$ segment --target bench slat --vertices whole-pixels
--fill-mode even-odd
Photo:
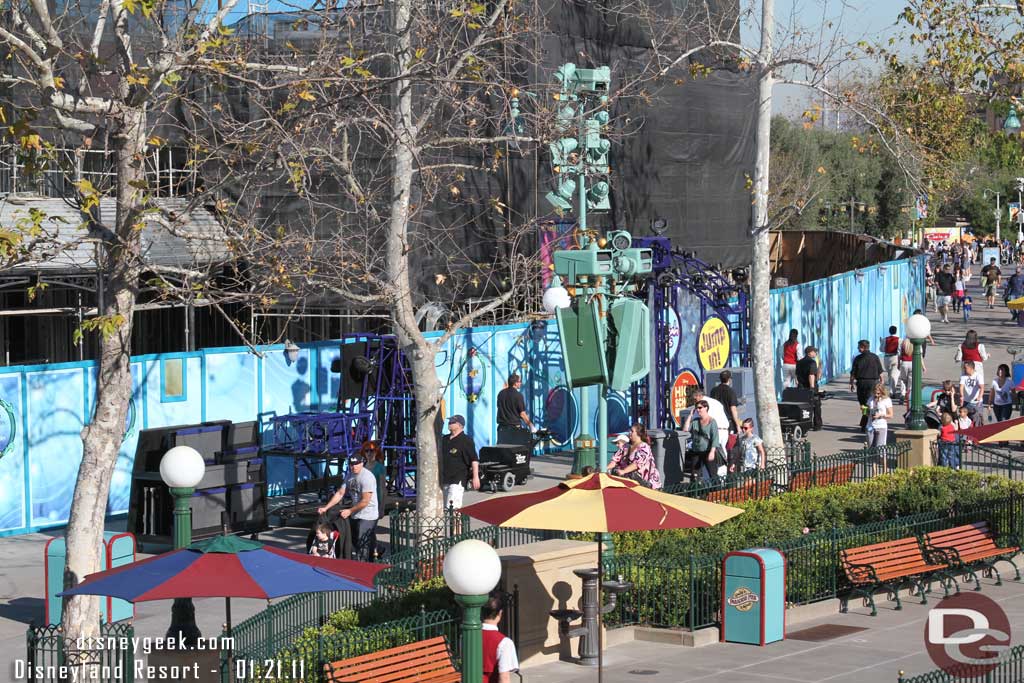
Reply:
[[[929,564],[922,555],[916,536],[892,541],[888,541],[842,550],[841,553],[847,578],[854,584],[867,582],[867,576],[858,576],[861,568],[849,566],[854,565],[870,566],[874,571],[876,579],[883,582],[893,579],[904,578],[943,569],[945,565]]]
[[[330,681],[349,683],[395,683],[407,681],[426,683],[455,683],[460,680],[460,675],[453,666],[445,637],[439,636],[424,641],[420,641],[330,663],[324,666],[324,673]]]

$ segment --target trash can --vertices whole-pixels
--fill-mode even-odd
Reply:
[[[666,480],[665,459],[666,455],[665,446],[665,441],[667,433],[665,430],[657,429],[649,429],[647,432],[652,442],[652,453],[654,457],[657,471],[663,484]]]
[[[44,616],[48,625],[58,624],[61,620],[62,598],[56,595],[64,590],[63,577],[66,555],[66,541],[64,537],[51,538],[45,546],[44,557],[44,569],[45,591]],[[126,565],[135,561],[136,540],[133,534],[124,532],[104,532],[104,538],[100,552],[100,571]],[[135,617],[134,604],[123,600],[100,596],[100,615],[101,623],[110,623]]]
[[[777,550],[768,548],[754,548],[728,553],[723,560],[722,627],[720,641],[726,642],[754,644],[762,646],[785,638],[785,589],[786,573],[785,556]]]

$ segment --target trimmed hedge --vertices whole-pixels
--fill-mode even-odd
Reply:
[[[751,546],[776,545],[797,539],[811,531],[848,527],[891,520],[909,515],[952,508],[954,504],[967,505],[1024,493],[1024,482],[1011,480],[998,475],[986,475],[940,467],[920,467],[877,476],[866,481],[838,486],[820,487],[738,504],[746,513],[710,529],[670,530],[618,533],[614,535],[616,554],[681,561],[691,555],[715,555]]]

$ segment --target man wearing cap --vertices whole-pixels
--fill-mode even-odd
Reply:
[[[479,490],[480,486],[479,473],[479,463],[473,439],[464,431],[466,421],[462,415],[453,415],[448,420],[449,434],[443,436],[441,446],[441,482],[444,494],[444,502],[445,508],[461,509],[463,502],[463,494],[467,485],[471,482],[473,488]]]
[[[376,527],[379,516],[378,512],[377,487],[376,477],[365,467],[362,455],[354,454],[348,458],[348,474],[344,483],[324,506],[318,508],[318,514],[322,515],[339,502],[345,501],[347,505],[339,514],[340,518],[349,521],[353,543],[353,558],[365,561],[374,561],[376,546]]]
[[[525,433],[522,428],[523,423],[532,431],[537,431],[527,412],[524,398],[520,391],[522,380],[518,374],[513,373],[509,376],[506,388],[499,392],[496,400],[497,412],[497,428],[498,443],[504,444],[519,443],[523,442]],[[529,442],[528,433],[524,441]]]

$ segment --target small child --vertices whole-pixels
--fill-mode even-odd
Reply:
[[[956,429],[953,424],[953,417],[952,413],[944,411],[941,418],[940,439],[938,444],[939,466],[943,466],[958,470],[960,467],[959,448],[957,442]]]
[[[957,431],[971,428],[974,424],[972,419],[966,406],[961,406],[959,409],[959,417],[955,423]]]
[[[965,295],[963,299],[962,309],[963,311],[963,317],[965,322],[969,321],[971,310],[972,312],[972,299],[970,295]]]
[[[335,551],[335,543],[332,537],[332,529],[330,525],[325,523],[317,524],[315,535],[315,539],[309,550],[309,554],[317,557],[336,558]]]

